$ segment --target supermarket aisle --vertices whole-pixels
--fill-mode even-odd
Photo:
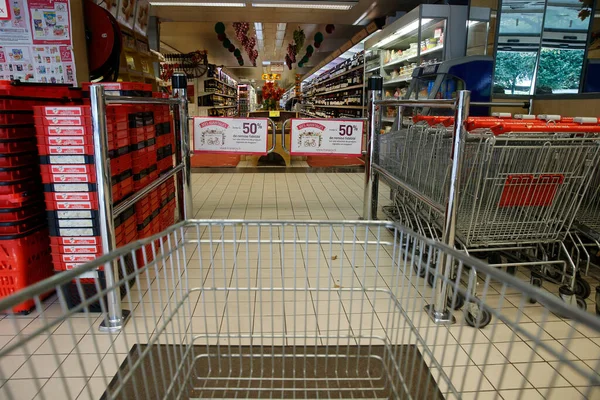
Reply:
[[[582,393],[588,393],[580,377],[573,370],[559,367],[556,355],[535,348],[531,341],[497,320],[479,332],[465,325],[460,311],[456,311],[457,324],[450,327],[435,325],[420,311],[432,292],[428,287],[403,278],[411,289],[403,292],[401,302],[427,344],[464,399],[543,399],[547,391],[552,387],[551,399],[584,399]],[[113,337],[97,332],[97,313],[90,319],[78,314],[70,327],[66,322],[53,328],[52,340],[47,336],[32,338],[27,348],[13,353],[0,366],[8,381],[0,383],[0,398],[6,398],[7,387],[20,399],[40,398],[42,392],[48,398],[99,399],[137,339],[144,344],[146,335],[155,335],[160,323],[147,314],[159,308],[155,297],[158,286],[166,281],[158,273],[152,282],[134,288],[134,300],[138,294],[144,299],[138,304],[133,304],[135,323],[130,322],[121,333]],[[356,219],[362,208],[362,174],[193,174],[194,201],[197,218],[292,219]],[[498,284],[492,284],[486,301],[494,307],[502,301],[502,312],[521,327],[587,371],[596,371],[600,358],[600,335],[581,326],[572,331],[571,321],[552,314],[546,316],[539,304],[523,304],[520,297],[512,292],[501,294]],[[207,331],[217,333],[229,329],[249,333],[261,329],[263,333],[289,331],[298,321],[290,317],[290,310],[306,312],[303,299],[297,299],[296,306],[289,297],[273,304],[267,299],[244,299],[240,293],[237,303],[229,298],[229,306],[217,298],[193,296],[195,303],[193,314],[187,318],[195,333]],[[374,323],[383,332],[389,321],[389,307],[368,299],[372,307],[362,309],[343,298],[336,299],[314,298],[315,308],[309,318],[302,316],[301,322],[309,321],[309,331],[336,329],[335,318],[323,318],[323,309],[342,316],[339,327],[355,332]],[[210,270],[210,265],[221,265],[220,252],[200,254],[199,246],[189,244],[187,265],[191,287],[200,286],[211,273],[219,279],[231,278],[236,266],[220,269]],[[298,256],[301,273],[298,277],[310,285],[328,285],[343,277],[325,268],[334,258],[315,249]],[[393,288],[396,269],[390,252],[379,254],[378,270],[369,275],[357,273],[349,277],[369,287]],[[45,323],[34,313],[17,319],[21,336],[30,335]],[[15,340],[12,321],[3,318],[0,322],[0,348]],[[249,300],[260,313],[272,312],[273,327],[257,325],[262,317],[239,307]],[[55,296],[45,303],[45,316],[58,316],[62,312]],[[413,344],[416,338],[405,333],[401,342]],[[600,391],[590,391],[591,398],[600,400]],[[384,201],[388,190],[383,186],[379,197]],[[254,262],[251,273],[256,275],[260,266]],[[229,312],[241,315],[242,320],[228,317]],[[593,294],[588,301],[590,311],[594,309]],[[431,374],[439,380],[439,371],[432,368]],[[384,229],[381,234],[389,240],[392,235]],[[348,248],[344,251],[347,258],[353,250]],[[555,288],[545,283],[544,287],[555,292]],[[252,254],[264,254],[253,247]],[[65,376],[68,387],[64,386],[61,376]],[[321,259],[322,271],[315,267]],[[30,369],[32,362],[36,370],[34,375]],[[43,379],[36,381],[31,378],[35,375]],[[75,348],[72,332],[78,344]],[[514,390],[523,386],[525,390]]]
[[[192,188],[196,218],[251,219],[292,219],[355,220],[362,214],[363,184],[363,173],[309,173],[243,173],[239,174],[227,173],[225,174],[194,174]],[[386,195],[383,190],[380,196],[385,201]]]

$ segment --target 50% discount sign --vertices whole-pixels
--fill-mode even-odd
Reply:
[[[266,155],[268,150],[268,120],[265,118],[258,119],[206,117],[195,117],[193,134],[194,140],[194,152],[201,153],[226,153]]]
[[[291,147],[290,154],[298,155],[360,156],[362,155],[362,145],[364,126],[364,121],[358,120],[330,119],[293,119],[291,123]]]

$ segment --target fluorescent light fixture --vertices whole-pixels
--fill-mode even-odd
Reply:
[[[287,8],[310,9],[340,10],[350,10],[358,2],[349,2],[327,1],[308,1],[304,2],[268,2],[252,3],[252,7],[273,8]]]
[[[373,47],[379,47],[383,46],[400,38],[418,29],[419,25],[419,20],[416,20],[403,27],[398,30],[393,34],[383,39]],[[432,19],[424,18],[421,21],[421,27],[423,27],[427,24],[432,21]]]
[[[188,7],[245,7],[247,3],[236,3],[218,2],[214,3],[206,2],[150,2],[150,6],[163,7],[173,6]]]
[[[283,39],[285,36],[285,31],[276,31],[276,39],[279,40],[283,40]]]
[[[263,29],[262,24],[261,22],[255,22],[254,25],[255,31],[257,32],[261,31],[261,33]]]
[[[276,43],[276,47],[275,45],[276,48],[281,48],[283,44],[283,39],[277,39],[275,43]]]
[[[269,61],[263,61],[262,64],[263,66],[267,66],[271,64],[271,62]]]
[[[285,31],[286,29],[287,24],[285,23],[277,23],[277,31]]]
[[[257,42],[258,41],[262,41],[263,39],[263,32],[261,29],[260,31],[256,31]]]
[[[470,27],[481,23],[484,21],[480,21],[470,20],[467,22],[467,26]]]

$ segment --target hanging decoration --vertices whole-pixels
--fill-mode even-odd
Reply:
[[[250,27],[249,22],[235,22],[232,24],[235,31],[236,37],[244,49],[248,56],[254,67],[256,67],[256,61],[258,56],[258,52],[255,48],[256,44],[256,36],[249,37],[248,34]]]
[[[237,60],[239,65],[243,66],[244,62],[240,52],[231,41],[227,36],[225,32],[226,28],[224,22],[219,22],[215,24],[215,31],[217,34],[217,39],[222,43],[223,47],[227,49],[229,52],[233,53]],[[237,28],[236,30],[236,37],[237,35]],[[234,27],[235,29],[235,24]]]
[[[312,45],[308,45],[306,49],[305,54],[301,59],[298,64],[298,67],[302,68],[304,65],[305,64],[307,63],[314,53],[314,49]]]
[[[319,49],[324,39],[324,35],[320,32],[317,32],[314,36],[314,47]]]
[[[325,29],[328,34],[332,34],[335,30],[335,26],[332,24],[327,24],[325,28]]]
[[[295,45],[295,54],[301,53],[300,52],[304,44],[306,37],[304,32],[299,26],[293,33],[293,38]]]

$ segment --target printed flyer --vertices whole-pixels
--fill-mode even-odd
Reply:
[[[254,118],[250,119],[238,118],[202,117],[194,117],[194,151],[208,153],[224,153],[257,154],[262,155],[267,154],[267,150],[268,142],[267,138],[268,132],[268,120]]]
[[[8,9],[3,11],[8,14],[9,19],[4,19],[0,18],[0,44],[9,44],[13,45],[20,44],[31,44],[32,40],[28,14],[27,9],[24,5],[24,0],[0,0],[0,8],[4,7],[5,1]]]
[[[76,84],[75,77],[75,68],[72,50],[69,46],[33,46],[33,58],[35,69],[36,81],[44,83],[63,83]]]
[[[359,120],[352,120],[334,119],[322,120],[292,119],[291,128],[291,145],[290,154],[295,155],[318,155],[341,156],[358,156],[362,155],[362,141],[364,129],[364,122]]]
[[[45,44],[71,45],[71,23],[69,5],[68,0],[28,0],[28,7],[30,15],[32,30],[33,45]]]
[[[0,46],[0,80],[20,80],[26,82],[35,82],[34,68],[29,46],[13,45],[15,46]]]

